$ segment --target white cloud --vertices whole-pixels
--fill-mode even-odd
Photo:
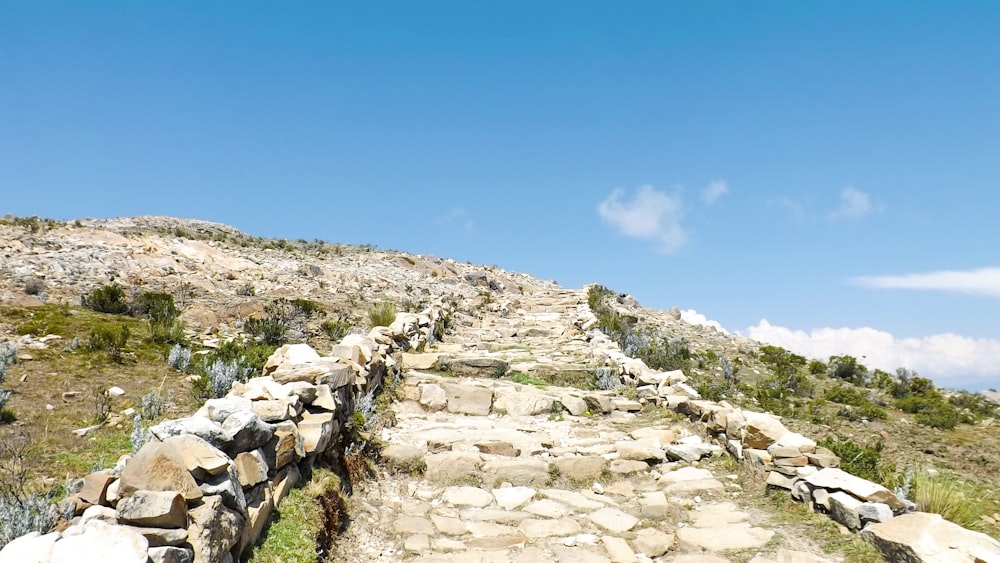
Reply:
[[[852,282],[867,288],[933,290],[948,291],[983,295],[1000,298],[1000,268],[981,268],[981,269],[958,271],[942,271],[881,276],[869,276],[853,278]]]
[[[631,201],[622,201],[626,192],[618,187],[598,205],[598,212],[602,220],[613,227],[622,234],[629,237],[657,242],[657,250],[667,253],[673,253],[680,249],[687,241],[687,234],[681,224],[683,212],[681,195],[672,195],[659,191],[648,185],[640,187]]]
[[[702,326],[711,327],[724,334],[729,334],[729,332],[717,321],[711,319],[693,309],[681,310],[681,319],[690,324]]]
[[[968,337],[949,333],[932,335],[920,338],[897,338],[887,332],[868,327],[856,328],[819,328],[808,332],[772,325],[763,318],[758,324],[748,329],[748,336],[755,340],[783,347],[798,354],[825,361],[832,355],[851,355],[870,368],[877,368],[893,373],[897,367],[906,367],[934,380],[937,385],[947,387],[965,386],[975,388],[995,385],[1000,379],[1000,340]]]
[[[474,234],[476,230],[474,221],[465,208],[457,207],[445,215],[437,217],[436,221],[438,224],[455,227],[459,227],[469,234]]]
[[[833,211],[830,216],[834,219],[861,219],[876,211],[880,211],[885,207],[880,205],[875,205],[868,194],[849,185],[842,190],[840,196],[841,202],[840,207]]]
[[[727,182],[723,180],[718,180],[712,182],[702,190],[701,197],[704,204],[710,206],[717,202],[720,198],[729,193],[729,188]]]

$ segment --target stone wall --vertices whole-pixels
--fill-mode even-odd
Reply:
[[[83,478],[63,506],[74,515],[65,530],[42,535],[35,533],[16,539],[0,550],[0,563],[59,563],[80,561],[81,554],[100,554],[102,561],[146,563],[213,563],[238,561],[241,553],[256,542],[276,508],[320,456],[340,457],[347,446],[356,403],[372,399],[379,392],[386,377],[398,378],[400,354],[440,336],[442,309],[436,305],[418,314],[400,313],[389,327],[376,327],[366,335],[349,334],[324,357],[306,344],[284,345],[269,358],[261,376],[234,385],[226,397],[209,400],[192,416],[164,421],[150,428],[150,439],[133,455],[123,457],[112,470],[95,472]]]
[[[642,360],[626,356],[597,326],[597,319],[584,303],[578,310],[576,325],[586,332],[598,356],[617,373],[622,383],[636,385],[639,400],[664,405],[704,425],[705,432],[732,456],[766,473],[766,487],[789,491],[793,499],[807,504],[812,511],[823,513],[853,532],[860,532],[883,553],[889,561],[938,561],[1000,562],[1000,542],[985,534],[972,531],[942,519],[940,515],[917,512],[914,504],[882,486],[841,470],[839,457],[810,439],[787,429],[776,415],[739,408],[725,401],[714,402],[701,399],[697,391],[685,383],[688,379],[681,371],[657,372],[647,367]],[[702,456],[695,453],[692,460]]]

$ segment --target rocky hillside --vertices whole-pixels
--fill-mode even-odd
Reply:
[[[815,438],[828,438],[849,463],[875,459],[866,478],[906,488],[902,475],[907,469],[947,469],[990,490],[995,480],[997,430],[975,402],[946,403],[965,418],[953,429],[930,428],[891,407],[895,392],[910,388],[859,368],[846,373],[835,362],[819,371],[794,354],[683,321],[677,311],[655,311],[602,287],[568,288],[524,274],[445,259],[322,242],[260,239],[220,224],[160,217],[63,222],[10,218],[0,222],[0,340],[18,345],[17,364],[4,388],[14,390],[9,406],[17,416],[0,426],[5,443],[25,429],[47,452],[36,471],[49,486],[127,451],[128,417],[162,407],[150,416],[186,416],[213,394],[207,373],[227,364],[227,341],[245,342],[240,360],[273,352],[277,344],[258,330],[274,317],[281,321],[281,341],[304,342],[367,378],[371,352],[341,344],[345,333],[364,339],[373,325],[417,335],[385,359],[402,368],[393,404],[355,408],[371,437],[384,445],[384,479],[357,490],[349,505],[353,520],[335,549],[340,560],[478,560],[709,561],[868,561],[872,551],[816,534],[827,527],[803,517],[790,521],[746,487],[765,488],[753,474],[722,460],[721,452],[762,449],[756,463],[773,469],[766,486],[800,495],[799,483],[837,457],[814,441],[779,443],[787,429]],[[886,515],[867,512],[866,495],[844,487],[812,484],[837,500],[824,501],[845,533],[904,510],[901,502]],[[727,441],[725,416],[768,410],[786,415],[779,431],[762,447],[738,424],[727,430],[742,438]],[[185,334],[154,335],[151,315],[135,315],[145,296],[170,295]],[[95,298],[94,289],[120,287],[133,315],[97,313],[78,304]],[[996,534],[996,499],[983,495],[979,504],[987,509],[975,527]],[[91,345],[109,318],[122,337],[121,345]],[[200,371],[178,368],[173,355],[182,348],[201,357]],[[375,312],[380,304],[392,304],[390,317],[377,322]],[[666,413],[668,407],[690,416],[688,421]],[[718,403],[697,400],[701,391]]]

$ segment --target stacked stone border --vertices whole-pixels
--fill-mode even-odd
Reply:
[[[443,309],[436,305],[418,313],[399,313],[389,327],[375,327],[366,335],[352,333],[332,348],[330,356],[321,356],[307,344],[284,345],[267,360],[261,376],[233,385],[227,397],[209,400],[192,416],[168,420],[151,427],[149,439],[134,455],[123,456],[112,470],[97,471],[84,477],[62,506],[74,515],[67,529],[42,535],[36,532],[14,539],[0,551],[0,563],[62,563],[100,554],[101,560],[118,563],[230,563],[257,542],[275,510],[320,457],[340,459],[351,444],[352,425],[357,424],[356,407],[371,406],[387,378],[401,377],[401,354],[441,337]]]
[[[766,488],[787,490],[794,500],[807,504],[811,511],[823,513],[852,532],[859,532],[890,561],[945,561],[1000,562],[1000,542],[983,533],[969,530],[944,519],[938,514],[918,512],[914,504],[882,486],[842,470],[837,456],[811,439],[787,429],[776,415],[739,408],[725,401],[715,402],[701,399],[699,393],[686,383],[687,377],[679,370],[659,373],[649,368],[642,360],[625,355],[613,341],[598,328],[598,319],[585,302],[578,307],[576,325],[585,332],[597,355],[607,366],[616,370],[622,385],[635,385],[638,400],[665,406],[704,426],[705,434],[730,455],[766,474]]]

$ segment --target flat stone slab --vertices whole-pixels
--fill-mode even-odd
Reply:
[[[455,486],[446,488],[442,494],[441,499],[443,502],[456,506],[460,506],[485,507],[493,503],[494,497],[490,492],[476,487],[466,486]]]
[[[506,510],[513,510],[522,506],[536,496],[536,490],[530,487],[507,487],[492,490],[492,494],[496,500],[498,506]]]
[[[715,551],[742,549],[757,549],[763,547],[773,536],[775,532],[759,528],[752,528],[749,523],[740,523],[720,527],[708,528],[697,528],[693,527],[681,528],[677,529],[677,538],[681,543],[691,547]]]
[[[608,507],[605,507],[590,514],[588,518],[600,527],[610,532],[620,534],[632,529],[638,523],[638,519],[620,510]]]
[[[518,528],[519,531],[529,538],[540,538],[556,536],[567,536],[579,533],[582,529],[579,523],[575,518],[568,517],[557,519],[529,519],[522,521]]]
[[[1000,560],[1000,542],[982,533],[969,530],[943,519],[940,515],[920,512],[915,512],[898,516],[886,522],[868,525],[861,533],[863,537],[877,547],[888,561],[898,561],[928,563],[955,563],[973,561],[995,562]]]

